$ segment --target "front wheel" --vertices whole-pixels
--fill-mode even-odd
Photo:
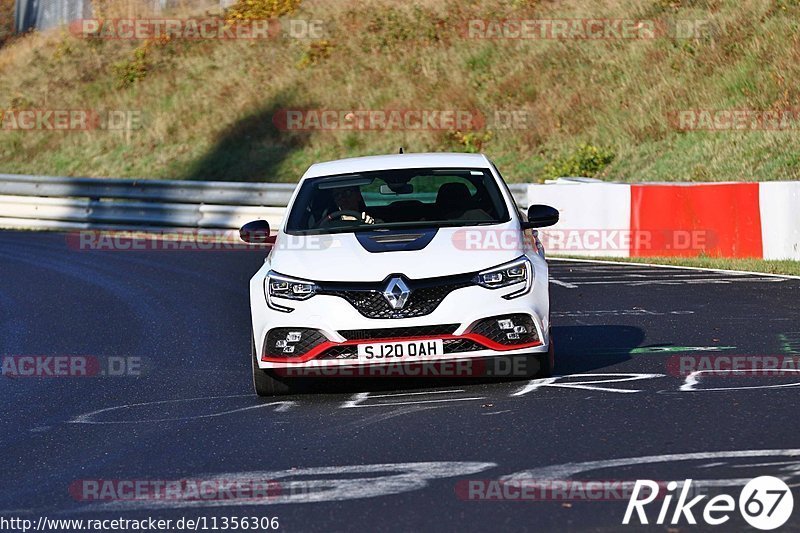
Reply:
[[[547,378],[552,377],[554,366],[554,343],[551,335],[550,337],[550,342],[548,352],[545,354],[541,354],[537,356],[539,363],[539,371],[536,378]]]
[[[532,357],[535,358],[538,364],[538,370],[534,378],[547,378],[552,377],[554,368],[554,342],[551,334],[549,337],[550,341],[548,352],[533,355]]]
[[[288,382],[279,380],[272,375],[270,371],[258,368],[255,344],[253,340],[251,343],[253,382],[255,393],[262,397],[289,394],[292,392],[292,388]]]

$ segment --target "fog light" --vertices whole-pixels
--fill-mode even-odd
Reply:
[[[308,353],[308,352],[327,340],[324,334],[319,330],[296,327],[288,328],[275,328],[269,331],[263,345],[262,357],[287,358],[298,357]]]
[[[532,346],[540,342],[537,327],[531,315],[519,313],[489,317],[478,321],[467,332],[482,336],[492,343],[503,345],[508,347],[526,345]]]

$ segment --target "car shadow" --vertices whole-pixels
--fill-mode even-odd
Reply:
[[[328,393],[333,394],[367,392],[376,392],[458,387],[469,385],[490,384],[535,379],[539,366],[522,363],[522,359],[509,356],[490,363],[486,360],[474,360],[468,365],[459,366],[432,365],[428,367],[426,377],[402,377],[408,366],[398,364],[368,378],[355,378],[326,374],[320,368],[318,376],[299,379],[295,378],[293,383],[299,393]],[[594,371],[629,360],[633,349],[639,346],[645,337],[643,330],[637,327],[620,325],[577,325],[573,326],[553,326],[552,333],[555,344],[555,366],[553,375],[566,375]]]
[[[620,363],[631,358],[631,351],[641,345],[645,338],[644,331],[638,327],[623,325],[576,325],[553,327],[552,334],[555,341],[556,359],[555,373],[562,375],[593,371]]]
[[[237,121],[220,133],[214,146],[205,154],[186,169],[183,178],[189,180],[214,181],[261,182],[276,182],[275,176],[282,164],[294,154],[307,146],[311,133],[307,131],[287,131],[276,126],[280,122],[276,118],[287,108],[312,107],[314,105],[299,106],[295,104],[298,99],[295,93],[289,90],[284,90],[271,99],[269,103]]]

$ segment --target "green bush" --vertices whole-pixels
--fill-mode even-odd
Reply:
[[[407,44],[417,44],[425,46],[440,42],[444,39],[445,23],[434,11],[419,6],[415,6],[409,10],[390,7],[379,10],[373,10],[367,23],[366,30],[362,35],[362,48],[366,51],[407,51]]]
[[[147,44],[136,48],[133,52],[133,58],[127,61],[120,62],[116,63],[112,66],[117,83],[118,88],[126,88],[145,78],[150,67],[148,59],[148,48]]]
[[[298,63],[298,68],[306,68],[317,64],[330,57],[334,46],[332,42],[328,40],[320,40],[309,43],[301,58]]]
[[[547,178],[567,177],[571,176],[576,177],[593,177],[599,174],[604,169],[614,160],[615,156],[614,152],[608,148],[599,147],[589,144],[582,144],[571,154],[555,161],[545,167],[545,174]]]
[[[486,143],[487,143],[492,139],[493,135],[492,131],[480,132],[467,132],[455,131],[449,133],[449,139],[462,151],[469,153],[480,153]]]

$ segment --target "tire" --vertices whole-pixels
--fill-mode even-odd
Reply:
[[[550,341],[548,353],[538,354],[534,356],[538,362],[539,369],[535,376],[536,379],[552,377],[555,363],[554,358],[554,342],[551,334],[550,337],[549,335]]]
[[[554,342],[551,334],[548,353],[540,355],[540,370],[538,376],[540,378],[545,378],[552,377],[555,364],[554,357]]]
[[[257,362],[254,339],[251,343],[253,382],[255,393],[261,397],[266,397],[293,393],[292,388],[288,382],[279,380],[272,375],[268,370],[263,370],[259,368]]]

